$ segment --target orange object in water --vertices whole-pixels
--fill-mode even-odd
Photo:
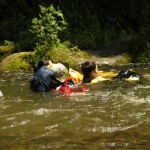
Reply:
[[[83,79],[83,75],[77,71],[74,70],[70,68],[69,70],[69,74],[67,79],[71,79],[77,84],[81,83]]]

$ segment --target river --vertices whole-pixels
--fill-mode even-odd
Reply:
[[[60,150],[116,150],[149,150],[150,148],[150,69],[150,65],[145,64],[139,66],[137,65],[133,67],[135,71],[143,75],[141,82],[130,82],[122,81],[100,82],[97,84],[89,86],[89,91],[82,93],[65,96],[55,92],[43,93],[33,93],[29,88],[29,79],[32,73],[26,73],[22,72],[18,73],[0,73],[0,91],[4,94],[0,98],[0,149],[3,150]],[[110,69],[121,69],[125,66],[120,66]]]

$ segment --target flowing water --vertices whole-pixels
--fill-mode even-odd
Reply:
[[[65,96],[55,92],[53,93],[33,93],[29,88],[29,81],[30,73],[19,73],[15,74],[9,73],[0,73],[0,91],[4,94],[0,98],[0,149],[4,150],[62,150],[107,150],[150,150],[150,72],[150,66],[145,64],[145,65],[139,67],[135,66],[134,70],[143,75],[140,83],[136,82],[114,81],[108,82],[101,82],[95,85],[89,86],[89,91],[84,93]],[[119,70],[122,66],[114,68]]]

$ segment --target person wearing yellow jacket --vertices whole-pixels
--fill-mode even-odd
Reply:
[[[98,67],[96,63],[97,62],[91,61],[85,61],[85,62],[81,64],[81,69],[83,76],[83,77],[82,83],[88,83],[92,84],[96,83],[100,81],[105,81],[109,79],[104,78],[99,75]]]
[[[118,73],[119,72],[101,72],[98,70],[98,66],[97,66],[96,62],[92,61],[85,61],[85,62],[81,64],[81,69],[83,76],[82,84],[83,83],[87,83],[92,84],[96,83],[100,81],[114,80],[118,79],[116,80],[134,81],[139,81],[141,77],[141,75],[133,71],[131,70],[133,69],[122,70]]]

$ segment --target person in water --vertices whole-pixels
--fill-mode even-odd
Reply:
[[[69,72],[66,66],[60,63],[54,64],[49,68],[49,63],[45,62],[47,61],[40,60],[37,66],[37,67],[34,72],[35,72],[33,76],[30,80],[30,89],[35,92],[48,92],[52,90],[52,89],[56,89],[58,86],[63,85],[63,83],[66,79],[68,75],[68,71]]]
[[[96,62],[92,61],[87,61],[81,64],[81,70],[83,75],[83,79],[82,83],[89,83],[91,84],[96,83],[100,81],[112,80],[116,79],[128,81],[140,81],[138,80],[142,77],[140,76],[142,75],[138,74],[130,69],[126,70],[122,70],[118,73],[117,74],[115,73],[109,72],[109,76],[111,76],[111,79],[102,77],[102,73],[99,72],[98,69]]]
[[[83,75],[83,78],[82,83],[92,83],[90,84],[97,83],[99,81],[103,81],[108,79],[106,79],[99,76],[99,74],[98,67],[95,61],[85,61],[85,62],[81,64],[81,71]]]
[[[37,65],[34,65],[34,74],[43,66],[45,65],[48,66],[49,69],[52,65],[52,62],[49,60],[41,59],[39,60]]]

